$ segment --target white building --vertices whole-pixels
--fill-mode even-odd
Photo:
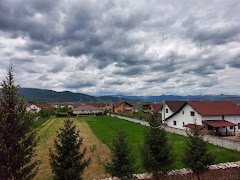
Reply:
[[[185,129],[187,125],[191,125],[195,123],[200,126],[204,129],[208,131],[209,134],[220,134],[222,135],[227,134],[231,134],[240,133],[240,107],[232,102],[228,101],[186,101],[178,111],[167,117],[165,120],[168,126],[180,129]]]
[[[41,107],[38,106],[34,104],[29,105],[26,109],[28,112],[32,112],[37,113],[41,111]]]

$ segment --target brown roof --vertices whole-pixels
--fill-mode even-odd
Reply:
[[[165,102],[171,110],[172,112],[176,112],[187,102],[183,101],[165,101]]]
[[[81,105],[73,109],[73,111],[83,111],[96,110],[100,110],[100,109],[94,106],[90,105]]]
[[[231,122],[224,120],[204,120],[203,123],[210,126],[215,127],[226,127],[233,126],[237,126],[237,125]]]
[[[52,107],[52,104],[51,103],[48,103],[44,104],[37,104],[35,105],[43,109],[47,109]]]
[[[153,108],[154,112],[159,112],[161,109],[163,105],[162,103],[152,103],[151,106]]]
[[[121,101],[123,102],[118,102],[113,104],[113,107],[117,107],[122,104],[125,103],[132,107],[133,107],[133,105],[125,101]]]
[[[187,104],[188,104],[195,110],[200,114],[203,115],[236,115],[240,115],[240,107],[234,103],[230,101],[188,101]]]

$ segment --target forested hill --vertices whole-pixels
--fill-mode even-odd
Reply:
[[[126,100],[126,101],[153,102],[158,102],[168,100],[222,100],[229,100],[234,101],[238,103],[240,103],[240,96],[230,95],[206,95],[182,96],[172,95],[150,96],[124,96],[120,95],[110,96],[100,96],[98,97],[85,94],[81,93],[75,93],[68,91],[58,92],[51,90],[44,89],[28,88],[21,88],[20,90],[19,88],[19,93],[23,96],[29,101],[50,102],[114,102]]]
[[[75,93],[68,91],[58,92],[51,90],[40,89],[30,88],[21,88],[20,90],[19,88],[19,93],[29,101],[37,101],[56,102],[109,102],[116,101],[119,99],[117,98],[111,97],[107,97],[105,98],[92,96],[80,93]]]

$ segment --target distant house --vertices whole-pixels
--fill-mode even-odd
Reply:
[[[152,103],[150,106],[150,110],[151,114],[160,114],[161,112],[161,111],[163,104],[161,103]]]
[[[229,101],[187,101],[179,108],[175,109],[176,111],[166,118],[165,121],[168,126],[181,129],[184,129],[192,127],[192,125],[196,123],[201,129],[206,131],[210,134],[217,135],[229,135],[229,134],[233,135],[237,132],[240,133],[240,107],[234,103]],[[166,106],[165,109],[166,111]]]
[[[100,108],[90,105],[79,105],[81,106],[77,106],[76,108],[73,108],[73,114],[76,115],[89,115],[96,114],[94,115],[99,114],[103,114],[104,112],[104,110]]]
[[[53,107],[54,107],[52,103],[46,103],[42,104],[38,104],[36,105],[42,109],[49,109]]]
[[[129,114],[133,113],[134,109],[133,111],[133,105],[125,101],[121,102],[120,102],[113,104],[113,113],[117,114],[122,113],[131,113]]]
[[[41,111],[41,107],[38,106],[34,104],[32,104],[28,106],[27,107],[26,109],[28,112],[37,113]]]
[[[142,107],[141,108],[144,113],[149,113],[150,115],[151,111],[151,103],[142,103]]]
[[[141,111],[141,103],[131,103],[132,106],[133,104],[133,112],[137,113],[137,112]]]

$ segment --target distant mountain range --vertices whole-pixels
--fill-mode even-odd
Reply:
[[[225,94],[217,95],[198,95],[190,96],[192,95],[186,96],[171,95],[151,96],[125,96],[121,95],[103,96],[93,96],[80,93],[75,93],[68,91],[58,92],[51,90],[44,89],[28,88],[21,88],[20,90],[19,88],[19,93],[29,101],[46,102],[114,102],[126,100],[126,101],[153,102],[158,102],[168,100],[229,100],[234,101],[238,103],[240,103],[240,96],[232,95],[223,95]]]

